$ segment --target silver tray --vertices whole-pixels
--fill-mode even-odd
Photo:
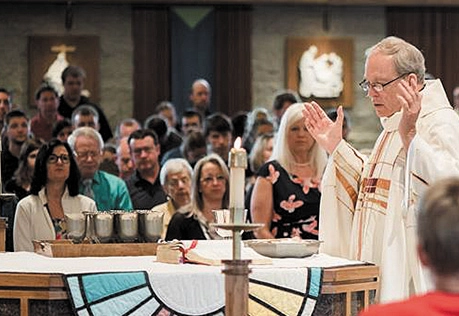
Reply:
[[[288,238],[283,238],[279,239],[258,239],[248,240],[244,241],[245,245],[250,247],[260,254],[266,256],[274,258],[300,258],[304,257],[309,256],[318,252],[321,241],[308,239],[303,240],[299,240]]]

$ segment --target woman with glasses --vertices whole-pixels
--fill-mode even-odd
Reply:
[[[33,251],[33,240],[52,240],[66,238],[67,234],[66,220],[65,215],[87,211],[97,211],[94,200],[79,194],[79,180],[80,176],[77,165],[68,144],[53,138],[49,143],[42,146],[38,152],[35,164],[34,173],[31,185],[30,195],[20,201],[17,206],[14,224],[14,251]]]
[[[166,235],[166,240],[171,240],[176,239],[180,240],[203,239],[222,239],[216,234],[215,230],[210,228],[209,224],[214,222],[213,210],[224,209],[228,207],[229,195],[229,172],[223,160],[217,154],[211,154],[198,161],[194,169],[194,173],[192,183],[192,203],[180,209],[173,216],[170,222]]]
[[[13,178],[9,179],[4,179],[6,180],[5,187],[5,192],[14,193],[17,197],[19,201],[29,194],[34,168],[35,163],[38,151],[42,144],[43,144],[41,140],[37,139],[29,139],[22,145],[19,158],[18,167],[15,172]]]
[[[305,239],[318,239],[318,228],[320,197],[319,185],[327,162],[326,152],[320,148],[304,126],[302,114],[303,104],[297,103],[290,106],[283,114],[271,157],[258,171],[251,201],[251,215],[253,223],[263,223],[265,226],[254,232],[256,238],[264,239],[293,237]]]

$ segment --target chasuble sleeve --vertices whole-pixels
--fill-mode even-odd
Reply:
[[[323,241],[320,251],[330,255],[348,258],[353,217],[359,189],[361,175],[366,158],[346,142],[343,139],[330,157],[322,180],[322,196],[320,208],[319,240]]]
[[[457,135],[459,135],[459,119],[453,110],[439,110],[421,119],[417,127],[418,133],[413,139],[408,150],[405,180],[404,213],[403,215],[406,233],[406,241],[408,249],[416,249],[417,242],[416,227],[416,222],[419,204],[420,199],[427,188],[431,185],[435,185],[435,181],[446,177],[459,176],[459,148],[457,140]],[[412,272],[414,286],[417,292],[421,293],[432,287],[428,277],[426,277],[426,272],[418,261],[416,254],[412,254],[409,266]]]

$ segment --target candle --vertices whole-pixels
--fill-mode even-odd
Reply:
[[[244,222],[244,212],[245,175],[245,170],[247,167],[247,155],[245,149],[241,147],[241,138],[239,137],[235,141],[234,146],[230,151],[229,155],[230,179],[230,198],[229,203],[232,221],[236,225],[242,225]],[[240,250],[241,239],[240,230],[233,230],[233,260],[241,260],[241,248]]]
[[[230,209],[234,209],[235,212],[234,217],[234,224],[243,224],[244,203],[245,183],[245,170],[247,167],[247,155],[245,149],[241,147],[241,139],[239,136],[235,141],[234,145],[229,154],[230,178],[230,188],[229,203]]]

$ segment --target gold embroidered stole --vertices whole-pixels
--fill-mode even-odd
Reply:
[[[387,209],[393,168],[399,155],[400,155],[403,148],[401,140],[397,129],[384,130],[380,136],[370,157],[364,168],[362,175],[362,181],[360,186],[358,198],[355,211],[355,214],[358,226],[357,231],[358,235],[357,246],[357,258],[361,258],[361,253],[363,241],[362,237],[364,229],[364,218],[374,212],[385,215]]]

